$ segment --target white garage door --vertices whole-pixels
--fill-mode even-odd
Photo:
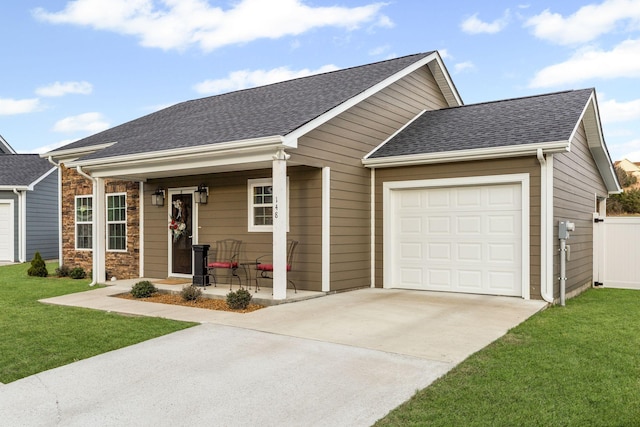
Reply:
[[[498,295],[522,296],[522,183],[509,183],[507,184],[435,188],[401,189],[391,191],[390,255],[392,272],[389,287]]]
[[[0,202],[0,261],[13,261],[13,213],[12,204]]]

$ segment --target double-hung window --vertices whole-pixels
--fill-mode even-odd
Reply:
[[[273,195],[273,190],[272,179],[267,178],[263,179],[250,179],[248,182],[248,205],[249,209],[248,216],[249,221],[248,226],[249,231],[259,232],[262,231],[267,232],[273,230],[273,214],[275,201]],[[287,191],[288,189],[288,178],[287,180]]]
[[[117,194],[107,194],[107,250],[112,251],[126,251],[127,247],[127,233],[126,202],[126,193],[119,193]]]
[[[75,220],[76,242],[76,249],[83,250],[91,250],[93,246],[93,208],[92,204],[93,198],[90,194],[89,196],[76,196],[75,201]]]

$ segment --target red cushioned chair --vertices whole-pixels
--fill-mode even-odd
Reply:
[[[260,257],[256,259],[256,293],[259,288],[259,279],[265,279],[272,280],[273,278],[272,274],[273,272],[272,254],[268,254]],[[286,268],[287,272],[292,271],[294,258],[295,250],[299,242],[294,240],[287,240],[287,263]],[[293,286],[295,294],[298,292],[294,282],[290,279],[287,273],[288,282]]]
[[[240,247],[243,241],[234,239],[226,239],[222,240],[216,241],[214,245],[215,249],[209,252],[209,255],[207,265],[207,272],[212,278],[215,287],[218,280],[217,273],[219,269],[227,272],[227,276],[229,280],[230,288],[232,290],[232,281],[234,277],[238,279],[240,287],[242,287],[241,277],[236,273],[239,265],[239,259]]]

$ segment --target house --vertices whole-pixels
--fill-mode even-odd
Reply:
[[[242,239],[244,261],[265,253],[274,253],[274,299],[286,299],[287,274],[303,289],[329,292],[368,286],[506,295],[552,301],[560,296],[557,228],[560,218],[576,223],[565,291],[571,295],[592,284],[594,257],[592,222],[609,194],[620,190],[602,134],[595,91],[587,89],[465,106],[438,52],[433,51],[180,103],[65,146],[44,155],[60,165],[62,176],[63,260],[93,268],[95,282],[109,278],[193,276],[191,244],[205,244],[226,238]],[[300,241],[295,270],[286,272],[286,238]],[[169,229],[168,220],[178,214],[178,206],[185,225],[179,234]],[[194,203],[200,192],[208,194],[208,203]]]
[[[9,262],[24,262],[31,259],[38,250],[44,259],[58,259],[59,253],[58,184],[58,175],[54,166],[46,160],[35,154],[17,154],[4,138],[0,137],[0,261]]]
[[[640,182],[640,167],[638,163],[632,162],[627,159],[623,159],[614,163],[615,166],[620,168],[630,175],[635,177]]]

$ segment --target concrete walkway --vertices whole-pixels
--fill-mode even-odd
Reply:
[[[122,290],[110,287],[82,293],[47,299],[47,303],[79,306],[137,315],[147,315],[202,322],[202,325],[35,375],[0,387],[0,417],[6,425],[63,425],[67,426],[106,425],[162,426],[209,425],[365,426],[370,425],[460,362],[545,306],[543,302],[510,298],[397,290],[366,289],[269,307],[246,315],[125,300],[107,296]]]

